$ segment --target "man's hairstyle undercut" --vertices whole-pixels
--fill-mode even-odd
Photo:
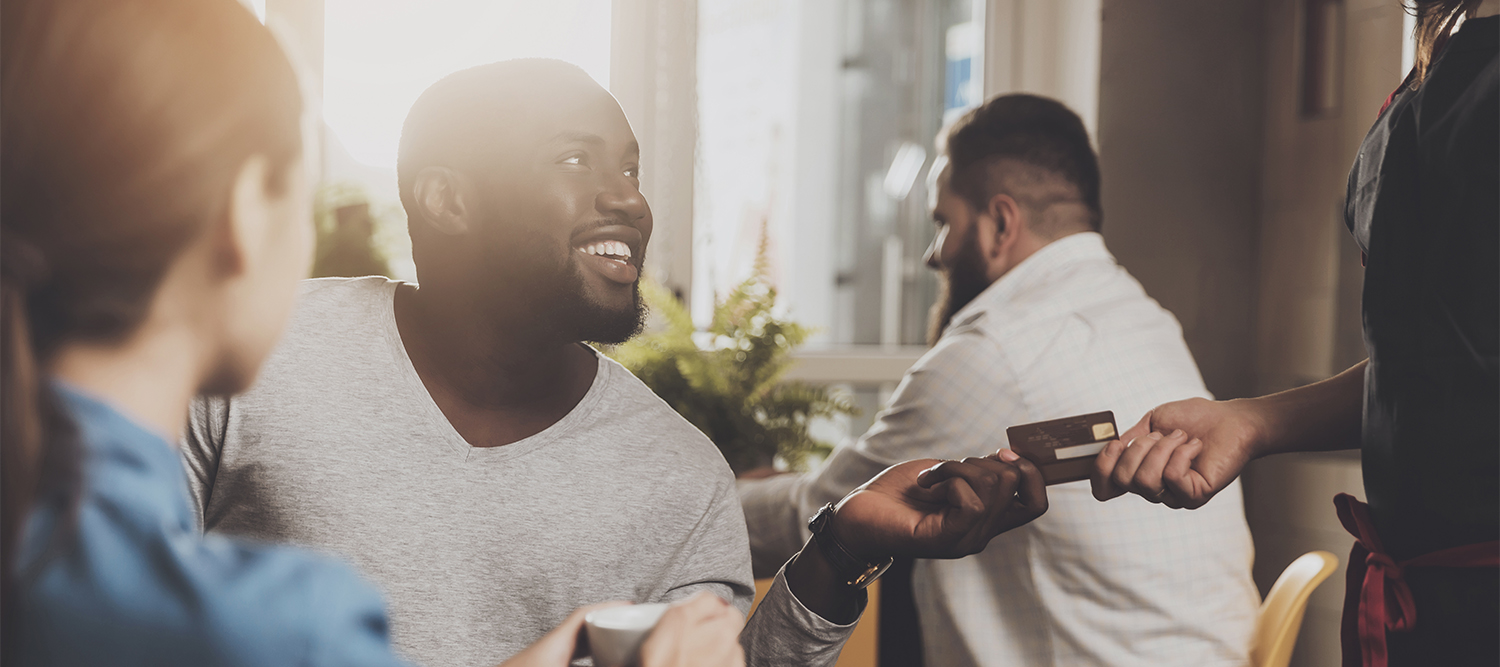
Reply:
[[[990,198],[1002,191],[993,172],[1008,166],[1020,166],[1030,180],[1059,180],[1075,191],[1066,199],[1079,201],[1088,211],[1088,225],[1094,232],[1101,228],[1100,175],[1098,161],[1081,118],[1056,100],[1029,94],[1010,94],[995,97],[960,118],[948,131],[945,149],[950,165],[950,183],[954,190],[978,210],[986,209]],[[1020,202],[1041,208],[1061,200]],[[1022,201],[1026,193],[1003,192]]]

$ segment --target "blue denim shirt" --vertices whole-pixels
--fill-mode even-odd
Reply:
[[[69,518],[61,501],[39,502],[33,509],[20,545],[18,562],[20,618],[4,620],[18,624],[16,655],[26,665],[204,666],[401,665],[389,646],[387,617],[380,596],[345,565],[298,550],[200,534],[194,517],[179,454],[169,441],[135,423],[103,403],[56,383],[54,389],[76,422],[82,446],[84,489],[75,515]]]

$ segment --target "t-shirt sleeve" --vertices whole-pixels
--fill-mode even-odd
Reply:
[[[857,621],[842,625],[830,622],[804,606],[790,591],[783,572],[778,572],[766,596],[757,607],[740,636],[741,644],[745,651],[746,665],[792,665],[812,667],[832,666],[836,663],[842,648],[854,631]],[[862,593],[859,612],[863,614],[867,599]]]
[[[205,524],[204,519],[212,493],[226,432],[229,398],[199,396],[191,403],[188,422],[182,442],[181,449],[189,484],[189,489],[200,528]]]
[[[670,570],[672,582],[662,601],[672,601],[686,598],[701,590],[708,590],[731,602],[743,613],[747,613],[754,598],[754,590],[751,575],[749,548],[743,513],[736,493],[732,476],[726,465],[716,481],[713,499],[698,521],[687,540],[679,547]]]

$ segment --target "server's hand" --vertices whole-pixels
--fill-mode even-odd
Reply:
[[[1302,387],[1258,398],[1215,401],[1197,398],[1164,404],[1147,413],[1140,422],[1106,447],[1098,457],[1092,481],[1094,497],[1104,501],[1129,492],[1175,508],[1199,508],[1238,477],[1249,460],[1276,453],[1354,449],[1360,447],[1368,359],[1331,378]]]
[[[1128,492],[1174,508],[1198,508],[1237,478],[1247,463],[1255,456],[1254,445],[1260,431],[1254,413],[1237,402],[1218,402],[1197,398],[1162,405],[1147,413],[1140,422],[1107,445],[1097,458],[1091,480],[1094,496],[1100,500],[1108,500]]]

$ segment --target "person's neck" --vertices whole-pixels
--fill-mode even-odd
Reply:
[[[1500,14],[1500,0],[1484,0],[1476,9],[1470,18],[1483,18]]]
[[[987,286],[999,281],[1051,242],[1028,231],[1023,231],[1001,261],[991,263],[987,270]]]
[[[184,326],[164,326],[149,321],[127,340],[120,344],[73,343],[65,345],[56,353],[48,369],[51,375],[107,403],[132,419],[175,442],[186,423],[189,405],[197,391],[202,375],[198,337]]]
[[[539,319],[518,312],[518,316],[498,323],[488,311],[436,289],[404,286],[396,291],[395,312],[398,332],[412,362],[425,384],[436,384],[476,409],[495,410],[566,400],[592,383],[598,361],[579,341],[564,340],[538,326]]]

